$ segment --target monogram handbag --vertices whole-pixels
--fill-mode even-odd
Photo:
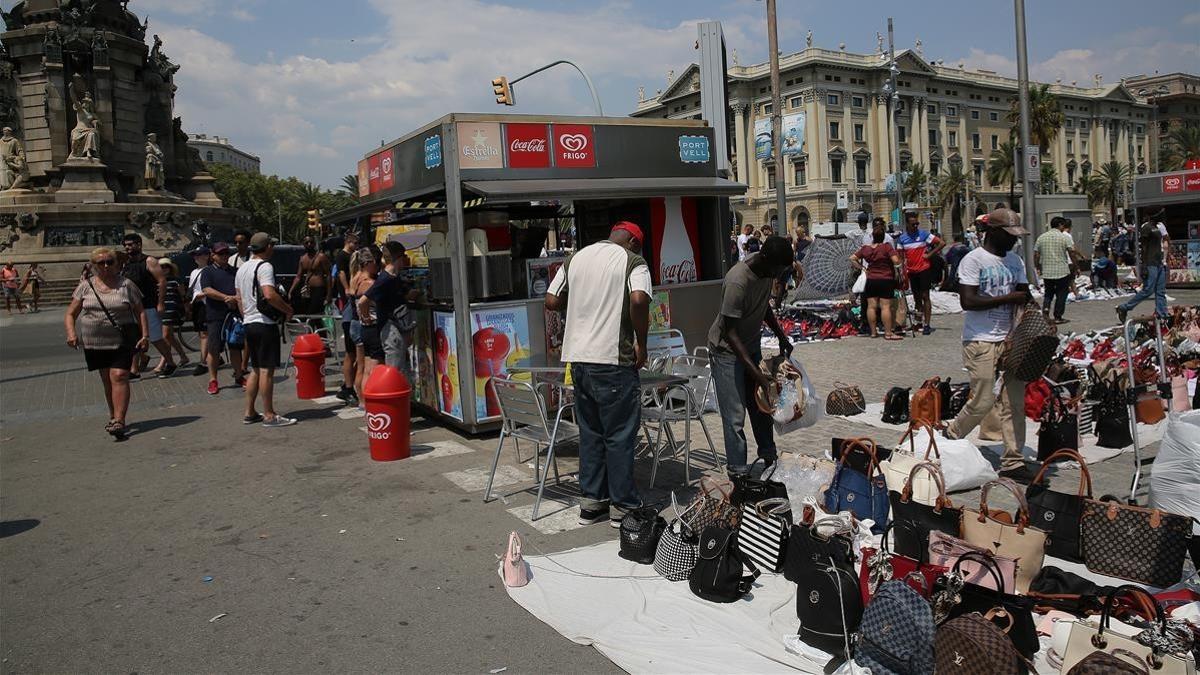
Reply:
[[[985,484],[981,490],[979,511],[964,509],[962,520],[962,538],[971,544],[986,549],[989,553],[1014,559],[1017,563],[1015,589],[1019,594],[1028,592],[1030,584],[1042,568],[1046,544],[1046,532],[1029,526],[1029,511],[1024,495],[1010,479],[1001,478]],[[997,518],[988,510],[987,497],[992,486],[999,486],[1008,490],[1018,501],[1018,510],[1015,518],[1009,517],[1009,523]]]
[[[1017,561],[1004,556],[990,555],[986,548],[974,546],[963,540],[939,531],[930,531],[929,538],[928,560],[930,564],[951,568],[966,556],[960,568],[962,575],[967,582],[995,590],[1006,588],[1015,588]],[[981,565],[970,554],[976,554],[989,559],[990,565]],[[996,583],[987,570],[993,566],[1001,582]]]
[[[1109,652],[1101,651],[1094,651],[1067,671],[1067,675],[1151,675],[1148,665],[1134,653],[1124,649],[1116,648]]]
[[[731,491],[709,476],[702,476],[699,483],[700,491],[685,511],[688,515],[686,523],[693,532],[703,532],[707,527],[716,526],[731,530],[736,527],[739,513],[738,509],[731,502]]]
[[[948,674],[961,675],[1023,675],[1029,671],[1028,662],[1013,646],[1004,629],[992,621],[992,617],[1003,614],[994,611],[984,615],[973,613],[964,615],[949,621],[937,628],[934,638],[934,671],[940,675]]]
[[[629,510],[623,517],[620,523],[620,546],[618,554],[621,558],[641,564],[652,564],[662,534],[667,526],[665,519],[658,515],[658,510],[651,507],[643,507]]]
[[[939,495],[939,485],[930,474],[914,475],[914,468],[920,463],[929,463],[938,467],[940,472],[941,457],[936,442],[936,434],[931,426],[915,419],[911,424],[888,460],[880,462],[889,490],[896,492],[903,492],[907,486],[911,486],[911,498],[921,504],[932,506],[936,504]],[[921,455],[917,452],[915,446],[915,432],[920,428],[928,431],[929,444]],[[906,439],[908,443],[908,451],[903,448]]]
[[[1071,672],[1089,658],[1099,654],[1125,657],[1121,662],[1127,665],[1132,661],[1148,667],[1153,672],[1168,675],[1192,675],[1196,672],[1195,661],[1190,651],[1175,652],[1180,646],[1173,637],[1162,607],[1145,589],[1130,585],[1122,585],[1109,594],[1106,600],[1099,625],[1090,622],[1080,621],[1072,623],[1060,673]],[[1123,635],[1109,630],[1112,619],[1111,615],[1117,596],[1126,594],[1140,596],[1137,600],[1148,600],[1154,612],[1154,626],[1134,637]],[[1105,671],[1113,673],[1126,672],[1121,670]]]
[[[1046,554],[1074,562],[1083,562],[1080,546],[1080,524],[1084,501],[1092,498],[1092,487],[1091,478],[1085,460],[1074,450],[1064,448],[1047,457],[1038,473],[1026,489],[1025,495],[1028,504],[1030,521],[1046,532]],[[1080,482],[1076,494],[1053,491],[1042,481],[1047,470],[1054,462],[1066,459],[1074,460],[1080,464]]]
[[[935,627],[929,602],[904,581],[886,581],[880,587],[864,611],[859,628],[859,638],[854,655],[855,662],[868,669],[874,675],[927,675],[933,672]]]
[[[1097,573],[1160,588],[1165,588],[1180,582],[1192,527],[1192,519],[1160,510],[1127,505],[1120,502],[1086,499],[1083,504],[1081,519],[1081,544],[1083,559],[1088,570]]]
[[[950,573],[939,579],[934,595],[934,608],[935,620],[939,623],[974,613],[983,615],[998,610],[1006,616],[1007,629],[1005,634],[1013,647],[1025,658],[1033,658],[1040,648],[1033,612],[1035,602],[1029,597],[1010,594],[1004,590],[998,568],[988,555],[977,553],[968,553],[952,566]],[[965,581],[964,570],[968,564],[979,564],[991,576],[990,583],[998,584],[994,589]]]
[[[954,507],[946,495],[940,471],[936,464],[920,462],[911,469],[909,479],[905,482],[901,492],[889,492],[896,552],[903,556],[924,563],[929,561],[929,540],[931,531],[938,531],[957,537],[961,530],[961,509]],[[912,499],[912,486],[915,475],[922,472],[931,476],[937,491],[933,506],[924,504]]]
[[[871,601],[877,590],[892,580],[900,580],[911,585],[918,594],[926,598],[930,596],[933,588],[939,578],[947,572],[949,568],[921,563],[911,558],[894,553],[888,549],[888,539],[895,526],[894,521],[882,535],[879,549],[864,547],[861,552],[862,560],[859,576],[859,583],[864,605]]]
[[[1056,355],[1059,339],[1054,325],[1042,312],[1036,303],[1030,303],[1020,313],[1006,339],[1000,369],[1019,381],[1028,382],[1040,379]]]
[[[789,532],[783,570],[785,579],[798,584],[807,576],[815,572],[824,561],[832,560],[834,564],[848,571],[852,571],[856,560],[852,538],[845,520],[837,515],[818,518],[810,524],[796,524]]]
[[[750,560],[760,569],[767,572],[776,573],[782,570],[788,534],[791,524],[790,519],[784,515],[790,512],[790,501],[786,497],[766,499],[754,504],[744,503],[742,507],[738,528],[738,545],[741,555]]]
[[[826,408],[826,414],[833,416],[851,416],[863,413],[866,409],[865,399],[860,388],[856,386],[852,386],[841,383],[835,383],[835,387],[827,397]]]
[[[764,500],[777,498],[788,499],[788,492],[786,486],[781,482],[770,479],[778,465],[778,461],[771,466],[769,475],[765,472],[758,478],[753,477],[753,467],[760,462],[766,463],[766,459],[759,457],[743,472],[739,471],[729,473],[729,478],[733,486],[729,499],[730,503],[737,508],[747,504],[754,505]]]
[[[846,461],[847,450],[839,462],[830,485],[825,494],[824,507],[827,512],[834,513],[848,510],[860,519],[873,521],[872,532],[881,533],[888,523],[889,509],[887,485],[873,454],[868,473],[864,475],[850,468]]]

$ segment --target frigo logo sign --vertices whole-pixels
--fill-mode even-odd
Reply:
[[[367,413],[366,417],[367,425],[367,431],[369,438],[376,440],[385,440],[391,437],[392,417],[385,413]]]

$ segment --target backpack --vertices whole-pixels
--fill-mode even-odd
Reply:
[[[951,412],[952,405],[951,401],[953,396],[953,388],[951,384],[950,378],[937,379],[937,388],[941,396],[941,407],[940,414],[941,420],[945,421],[953,419],[956,415],[957,411]]]
[[[743,558],[738,549],[735,531],[715,526],[708,526],[703,531],[699,540],[698,557],[689,576],[689,587],[694,594],[701,598],[713,602],[726,603],[738,601],[748,592],[760,572],[752,562]],[[752,575],[743,576],[743,564],[749,566]]]
[[[667,526],[665,519],[658,515],[658,510],[649,506],[631,510],[625,514],[620,523],[620,544],[619,557],[641,564],[653,564],[659,541]]]
[[[872,675],[923,675],[934,672],[934,655],[933,651],[935,628],[930,603],[904,581],[894,580],[882,583],[863,613],[858,644],[854,656],[855,662],[871,671]]]
[[[926,422],[931,426],[936,427],[940,425],[944,399],[940,387],[940,378],[935,377],[925,381],[912,397],[910,404],[910,419]]]
[[[909,420],[909,396],[910,388],[892,387],[885,396],[882,418],[883,422],[891,424],[906,424]]]

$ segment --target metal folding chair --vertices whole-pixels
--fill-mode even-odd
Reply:
[[[496,393],[501,412],[502,426],[498,444],[493,460],[484,499],[485,503],[492,500],[492,489],[501,453],[506,440],[511,436],[517,445],[517,457],[520,462],[519,440],[523,439],[534,443],[535,478],[539,484],[531,519],[537,520],[547,478],[552,465],[555,474],[556,485],[562,483],[554,454],[556,446],[562,442],[577,441],[580,435],[578,427],[574,424],[563,420],[564,413],[574,408],[570,402],[560,406],[551,425],[548,419],[543,398],[531,383],[493,377],[490,382]],[[540,465],[541,446],[546,446],[547,456],[545,468]]]
[[[658,467],[664,453],[669,451],[671,457],[678,458],[679,445],[671,426],[671,422],[683,422],[685,426],[683,443],[685,470],[685,482],[690,482],[691,470],[691,422],[698,421],[703,432],[716,467],[723,466],[703,417],[703,406],[713,389],[713,385],[708,360],[700,357],[684,355],[674,357],[666,372],[687,379],[687,385],[677,385],[652,393],[653,405],[643,406],[642,413],[644,430],[647,421],[656,422],[658,426],[656,438],[651,442],[647,431],[647,441],[650,446],[653,462],[650,482],[651,488],[655,485]],[[664,434],[667,440],[663,444]]]

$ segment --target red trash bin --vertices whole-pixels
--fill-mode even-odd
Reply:
[[[367,427],[371,458],[377,461],[393,461],[410,457],[411,453],[409,398],[411,394],[411,387],[404,374],[397,369],[386,365],[377,365],[363,386],[363,398],[365,403]]]
[[[324,373],[325,351],[324,345],[318,335],[309,333],[298,336],[295,340],[292,352],[292,358],[297,370],[296,385],[298,399],[315,399],[325,396],[325,384]]]

